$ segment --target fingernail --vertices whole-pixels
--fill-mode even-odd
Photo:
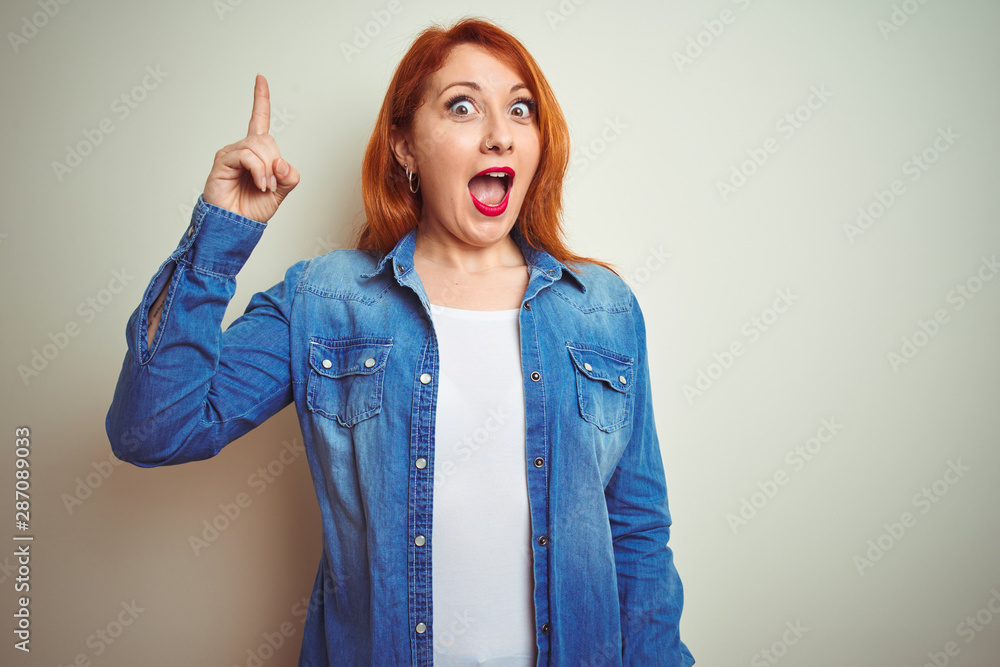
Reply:
[[[276,191],[277,183],[275,175],[271,175],[270,180],[270,187],[273,193]]]

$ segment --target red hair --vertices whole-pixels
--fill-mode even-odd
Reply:
[[[411,193],[404,171],[399,168],[391,149],[390,131],[394,123],[402,131],[408,130],[423,99],[429,79],[444,63],[453,47],[467,43],[480,46],[520,76],[537,102],[537,120],[540,130],[540,161],[515,223],[522,237],[531,247],[545,251],[563,263],[584,262],[601,265],[620,276],[611,264],[572,253],[565,244],[562,223],[562,186],[569,159],[569,132],[564,116],[551,88],[534,59],[517,39],[494,24],[478,18],[465,18],[446,29],[434,24],[420,33],[400,62],[389,85],[365,152],[362,168],[362,191],[366,220],[356,233],[355,248],[387,254],[398,241],[417,225],[422,207],[422,195]]]

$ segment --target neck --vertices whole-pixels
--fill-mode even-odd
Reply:
[[[425,232],[421,224],[417,229],[414,256],[449,269],[465,273],[482,273],[497,269],[525,266],[526,262],[516,242],[507,234],[494,243],[484,246],[473,246],[453,237],[443,238],[431,232]]]

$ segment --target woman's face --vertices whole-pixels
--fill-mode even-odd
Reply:
[[[534,98],[518,75],[479,46],[463,43],[453,48],[445,63],[431,78],[422,104],[417,110],[410,132],[404,135],[394,131],[393,142],[397,158],[419,174],[423,205],[420,222],[421,232],[430,233],[449,245],[485,247],[503,240],[514,225],[540,160],[540,132],[536,117]],[[487,170],[496,170],[509,167],[514,176],[503,178],[477,175]]]

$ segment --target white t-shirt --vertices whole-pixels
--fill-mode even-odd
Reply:
[[[430,310],[440,350],[440,378],[436,414],[432,532],[433,649],[435,665],[483,665],[534,666],[537,660],[534,621],[531,533],[527,485],[523,380],[520,358],[518,309],[493,311],[455,309],[431,304]]]

